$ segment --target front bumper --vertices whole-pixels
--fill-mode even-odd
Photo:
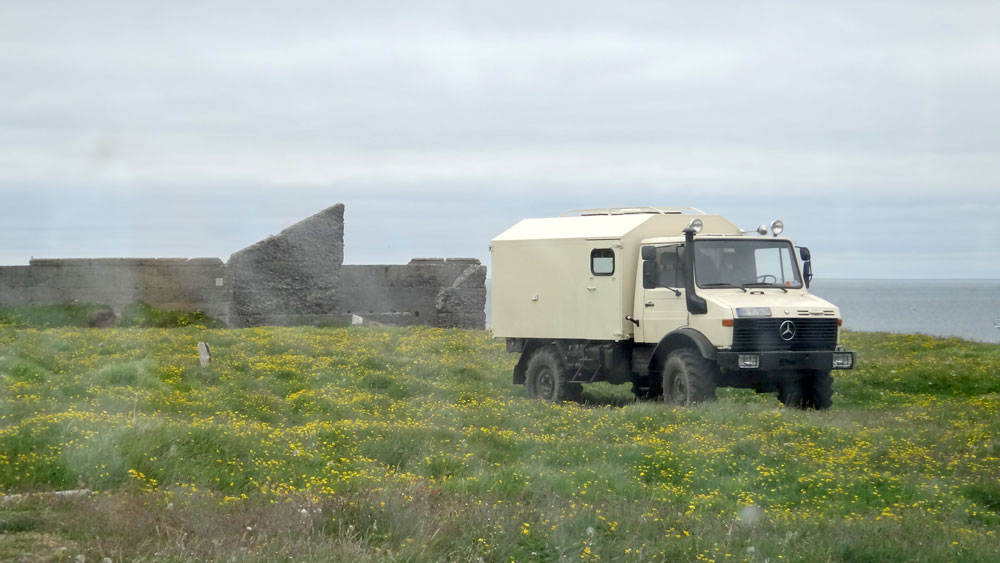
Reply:
[[[792,351],[738,352],[722,351],[718,352],[717,359],[720,369],[726,372],[749,371],[818,370],[852,369],[856,363],[856,351]]]

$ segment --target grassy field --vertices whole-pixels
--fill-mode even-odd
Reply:
[[[527,399],[509,380],[515,359],[484,332],[434,329],[184,328],[29,328],[6,326],[0,334],[0,559],[27,561],[180,561],[703,561],[997,561],[1000,542],[1000,346],[909,335],[847,334],[845,343],[859,351],[860,369],[836,376],[834,407],[825,413],[782,409],[774,396],[726,390],[715,403],[680,410],[657,403],[633,403],[626,387],[599,386],[586,389],[583,404],[550,405]],[[213,365],[199,367],[196,342],[213,345]],[[93,491],[74,495],[44,495],[44,491]]]

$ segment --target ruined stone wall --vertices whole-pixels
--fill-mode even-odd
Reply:
[[[483,329],[485,325],[486,269],[477,259],[415,259],[405,265],[344,265],[344,206],[339,203],[289,227],[277,234],[233,254],[225,265],[219,258],[177,259],[132,258],[31,260],[28,266],[0,267],[0,305],[79,303],[108,304],[119,313],[124,306],[140,300],[160,309],[192,311],[199,310],[232,326],[320,324],[326,322],[341,323],[353,313],[373,321],[398,325],[424,324],[433,326]]]
[[[317,324],[326,321],[335,321],[341,317],[339,292],[341,267],[343,262],[344,204],[337,204],[283,230],[280,234],[268,238],[233,254],[227,262],[234,279],[234,314],[230,324],[236,326]]]
[[[434,326],[482,329],[485,325],[485,280],[486,268],[476,259],[415,259],[405,265],[345,265],[341,270],[341,297],[345,311],[378,322],[400,325],[424,324]]]
[[[118,314],[128,304],[141,301],[160,309],[191,311],[199,310],[224,322],[229,322],[230,310],[233,294],[233,278],[219,258],[171,259],[133,258],[106,258],[102,259],[32,259],[27,266],[0,267],[0,305],[24,305],[66,303],[92,303],[110,305]]]

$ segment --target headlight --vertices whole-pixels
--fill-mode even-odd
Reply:
[[[773,235],[773,236],[777,237],[779,235],[783,232],[783,222],[779,220],[773,220],[770,226],[770,229]]]
[[[854,354],[850,352],[834,352],[833,357],[833,363],[832,367],[835,369],[852,369],[854,362]]]
[[[759,356],[755,354],[738,354],[738,368],[743,369],[755,369],[759,368]]]

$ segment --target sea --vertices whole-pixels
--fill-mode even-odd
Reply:
[[[975,341],[1000,344],[1000,280],[984,279],[969,280],[861,279],[815,279],[811,285],[810,292],[822,297],[840,308],[846,330],[903,333],[919,333],[936,336],[957,337]],[[487,298],[487,327],[491,321],[491,300]],[[491,279],[486,281],[489,293]]]
[[[953,336],[981,342],[1000,343],[1000,280],[929,280],[815,279],[809,291],[839,306],[844,322],[844,327],[849,330],[902,333],[920,333],[937,336]]]

